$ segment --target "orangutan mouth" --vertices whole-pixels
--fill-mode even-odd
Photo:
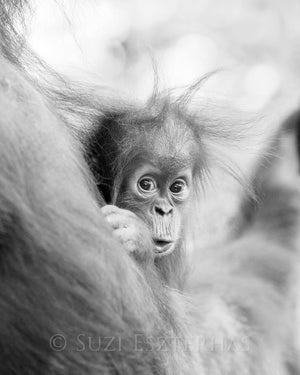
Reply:
[[[165,255],[170,253],[173,249],[174,242],[169,240],[161,239],[154,239],[154,242],[156,249],[158,255]]]

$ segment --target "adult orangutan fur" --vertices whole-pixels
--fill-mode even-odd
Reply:
[[[263,185],[265,197],[252,222],[238,239],[222,246],[221,250],[195,256],[193,266],[185,277],[182,292],[166,287],[153,267],[143,268],[123,250],[99,211],[103,201],[99,195],[84,159],[83,147],[74,128],[82,122],[88,122],[97,112],[84,95],[47,88],[27,74],[26,55],[17,55],[23,41],[15,31],[12,18],[19,11],[23,13],[22,2],[1,2],[0,117],[0,247],[1,251],[0,274],[1,281],[0,300],[0,374],[81,374],[218,374],[284,375],[297,372],[296,359],[293,355],[293,311],[291,306],[294,266],[297,260],[300,202],[299,190],[292,184],[269,184],[267,179]],[[68,123],[68,119],[74,119],[73,127]]]

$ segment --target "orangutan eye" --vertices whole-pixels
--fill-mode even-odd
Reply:
[[[155,190],[156,190],[156,185],[155,180],[150,177],[142,177],[138,182],[138,189],[143,192],[151,192]]]
[[[171,185],[169,189],[170,189],[171,193],[175,195],[178,195],[183,193],[187,187],[186,182],[184,180],[180,179],[178,179]]]

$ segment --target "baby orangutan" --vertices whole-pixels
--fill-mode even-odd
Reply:
[[[150,124],[142,122],[131,129],[130,126],[122,127],[123,122],[116,121],[108,131],[115,132],[113,139],[120,134],[122,138],[118,142],[124,144],[127,138],[131,140],[132,148],[125,159],[126,163],[115,177],[112,189],[114,196],[115,205],[106,205],[101,209],[108,223],[112,226],[114,233],[123,244],[125,248],[139,258],[144,258],[141,252],[147,253],[146,257],[159,258],[172,253],[180,253],[184,243],[184,225],[189,211],[188,208],[193,200],[194,186],[196,182],[196,177],[200,175],[201,169],[198,162],[201,160],[200,149],[193,127],[186,122],[180,122],[175,113],[168,112],[160,122]],[[139,132],[139,135],[133,135],[132,132]],[[115,160],[119,159],[117,154]],[[118,129],[113,129],[114,125]]]

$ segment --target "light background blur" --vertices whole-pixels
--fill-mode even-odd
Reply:
[[[48,0],[36,1],[33,20],[29,36],[30,44],[47,62],[60,72],[66,74],[74,79],[112,87],[134,97],[142,99],[149,97],[153,86],[153,59],[158,67],[162,88],[176,87],[190,84],[202,75],[214,69],[220,69],[223,71],[208,82],[208,87],[217,95],[226,96],[235,101],[241,101],[246,109],[259,110],[281,89],[287,87],[300,87],[300,0],[119,0],[66,0],[62,1]]]

